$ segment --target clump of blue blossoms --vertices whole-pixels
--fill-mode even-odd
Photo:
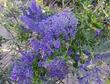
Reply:
[[[46,64],[45,67],[46,67],[48,71],[48,75],[53,78],[58,80],[59,79],[64,79],[65,77],[68,73],[68,66],[67,66],[65,61],[61,59],[55,58],[52,60],[52,62]]]
[[[21,53],[21,57],[19,59],[15,60],[13,64],[13,68],[11,74],[11,79],[14,81],[18,81],[18,84],[23,84],[21,83],[27,84],[31,84],[32,83],[33,75],[32,63],[34,59],[34,57],[32,53],[28,51],[24,52],[23,50]]]
[[[36,34],[36,37],[33,38],[33,37],[29,39],[29,43],[32,49],[33,54],[31,53],[27,53],[27,50],[26,53],[22,52],[22,56],[19,58],[17,64],[16,62],[14,63],[12,72],[11,77],[13,80],[27,84],[25,81],[32,81],[32,80],[35,76],[35,74],[34,74],[38,69],[39,68],[44,68],[48,71],[43,75],[47,75],[51,78],[54,78],[60,80],[64,79],[68,73],[68,67],[66,63],[62,57],[56,58],[58,56],[53,56],[55,52],[62,48],[62,39],[65,43],[68,42],[70,40],[75,38],[75,35],[77,31],[77,26],[78,22],[74,15],[73,14],[70,10],[64,10],[60,12],[53,15],[48,15],[42,12],[42,11],[41,7],[36,4],[35,0],[32,0],[32,1],[29,7],[28,6],[28,10],[23,10],[23,15],[19,17],[24,23],[32,32],[32,33]],[[49,64],[48,62],[47,64],[48,60],[52,60],[51,61]],[[32,68],[36,65],[37,68]],[[42,76],[38,76],[39,79]],[[33,83],[31,82],[32,83],[27,83],[29,84]],[[47,63],[46,66],[45,63]],[[40,73],[39,71],[38,75]],[[53,58],[48,58],[51,57]]]
[[[110,65],[108,65],[103,61],[105,61],[105,57],[107,59],[105,56],[104,53],[103,55],[99,55],[95,56],[92,60],[88,60],[83,64],[80,65],[79,68],[78,76],[79,84],[105,84],[105,81],[108,76],[109,78],[110,70]]]
[[[41,17],[40,21],[39,19],[33,20],[35,19],[35,18],[31,18],[27,13],[22,16],[21,15],[21,19],[28,27],[28,28],[32,30],[32,32],[36,33],[37,34],[37,38],[36,39],[34,38],[30,40],[30,44],[35,51],[37,52],[39,49],[42,53],[43,51],[43,56],[41,57],[44,57],[44,55],[53,53],[56,47],[56,49],[57,49],[61,47],[60,44],[60,39],[61,37],[66,40],[74,39],[77,29],[76,30],[78,22],[76,18],[74,16],[72,12],[68,10],[65,10],[63,11],[50,16],[44,19],[43,17],[46,17],[45,14],[42,13],[40,7],[35,5],[35,2],[32,1],[32,4],[30,4],[34,6],[28,7],[31,9],[31,13],[32,13],[36,15],[35,17],[37,18],[37,17],[39,18],[39,14]],[[29,14],[30,14],[30,10],[28,10]],[[37,13],[34,12],[37,11]],[[31,15],[33,16],[32,14]]]

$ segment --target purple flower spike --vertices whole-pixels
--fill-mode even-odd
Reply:
[[[29,11],[35,15],[37,15],[37,18],[40,18],[42,16],[42,12],[41,8],[36,2],[36,0],[32,0],[30,7],[31,11]]]
[[[89,50],[85,50],[83,51],[85,55],[86,54],[88,56],[92,55],[91,54]]]
[[[35,0],[32,0],[31,3],[31,5],[29,7],[27,11],[23,9],[24,13],[24,15],[22,16],[20,16],[20,19],[30,28],[28,29],[33,29],[31,30],[36,31],[37,26],[37,22],[41,21],[43,17],[42,11],[40,6],[37,5]]]

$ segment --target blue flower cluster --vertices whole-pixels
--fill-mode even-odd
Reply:
[[[39,61],[38,63],[39,65],[40,63],[43,68],[44,66],[42,66],[45,63],[46,63],[46,58],[47,60],[48,56],[52,56],[52,52],[53,53],[60,48],[61,48],[61,38],[63,38],[65,42],[71,39],[74,39],[75,35],[77,31],[77,26],[78,22],[76,18],[74,17],[73,13],[69,10],[65,10],[63,11],[50,16],[49,14],[49,16],[43,13],[41,7],[36,4],[35,0],[32,0],[31,4],[28,9],[29,10],[25,11],[23,9],[23,15],[20,17],[22,21],[27,25],[30,30],[32,30],[33,33],[36,33],[37,37],[35,38],[30,38],[30,40],[29,42],[32,48],[32,52],[33,50],[37,56]],[[15,80],[20,81],[22,79],[24,81],[28,79],[26,78],[32,79],[33,75],[32,64],[35,58],[32,53],[24,53],[23,51],[22,56],[23,57],[20,57],[19,61],[15,63],[14,64],[12,72],[12,79]],[[51,77],[53,78],[60,79],[64,79],[64,78],[68,73],[68,68],[65,61],[61,59],[55,58],[50,63],[46,65],[48,67],[45,67],[48,70],[47,74]],[[42,63],[42,59],[45,62],[42,65]],[[25,84],[27,84],[26,82]],[[30,82],[29,84],[31,84]]]
[[[105,84],[105,81],[108,76],[109,76],[110,72],[110,66],[105,63],[102,58],[105,56],[97,55],[99,56],[96,56],[93,60],[89,60],[84,63],[85,64],[80,65],[79,70],[79,74],[78,78],[79,80],[79,84]]]
[[[21,15],[21,20],[34,32],[37,34],[38,38],[36,39],[32,39],[31,38],[30,43],[34,51],[38,52],[40,50],[42,54],[42,58],[45,58],[45,55],[46,57],[48,53],[48,56],[52,54],[53,53],[55,49],[59,49],[61,46],[60,37],[64,38],[65,40],[74,39],[77,29],[76,30],[78,22],[76,18],[74,16],[72,12],[68,10],[65,10],[63,11],[50,16],[47,16],[47,18],[43,18],[45,14],[43,14],[39,6],[36,6],[35,1],[32,1],[31,7],[28,7],[31,9],[27,12],[29,12],[29,14],[25,13],[22,17]],[[31,18],[33,17],[32,13],[33,14],[35,15],[35,18]],[[40,20],[38,19],[39,17],[40,19]],[[32,17],[30,17],[31,15]],[[37,20],[34,20],[35,19]]]
[[[13,66],[13,68],[11,74],[11,79],[14,81],[18,81],[18,84],[31,84],[32,82],[33,74],[32,63],[34,59],[34,57],[31,52],[27,52],[29,51],[25,52],[21,52],[22,56],[18,59],[14,61]]]
[[[23,19],[28,25],[29,26],[31,27],[33,24],[29,23],[30,22],[34,23],[35,22],[41,21],[42,17],[43,19],[42,11],[40,6],[36,5],[36,1],[34,0],[32,0],[30,6],[29,5],[28,10],[25,10],[25,9],[21,7],[21,9],[23,12],[24,16],[21,17],[21,19]]]
[[[53,61],[49,63],[44,66],[46,67],[48,71],[48,75],[53,78],[58,80],[59,79],[64,79],[65,77],[68,73],[68,66],[67,66],[65,61],[62,59],[55,58],[52,60]]]

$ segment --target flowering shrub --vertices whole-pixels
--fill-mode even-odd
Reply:
[[[64,4],[62,0],[61,2],[57,0],[55,0],[54,4],[52,3],[48,0],[42,0],[45,2],[47,6],[52,5],[49,7],[55,7],[55,5],[61,3],[61,6],[58,5],[59,9],[62,8],[64,9],[56,12],[50,11],[50,13],[48,13],[41,7],[36,3],[36,0],[31,0],[29,5],[26,10],[25,7],[21,6],[19,8],[22,13],[19,18],[21,22],[20,24],[18,19],[18,22],[17,20],[20,29],[27,34],[29,34],[26,39],[27,41],[26,49],[22,48],[18,45],[19,50],[17,51],[20,55],[20,57],[15,60],[14,60],[12,68],[11,75],[10,79],[14,81],[18,82],[18,84],[49,84],[49,80],[51,80],[51,84],[55,84],[52,82],[59,82],[64,83],[65,79],[68,77],[68,74],[72,74],[74,78],[78,80],[73,82],[75,83],[73,84],[105,84],[105,80],[110,77],[110,65],[104,61],[108,58],[108,60],[110,56],[106,56],[105,54],[100,54],[104,52],[101,51],[97,52],[100,43],[100,47],[102,46],[100,42],[104,43],[102,42],[103,38],[106,37],[109,39],[109,36],[104,35],[110,33],[105,31],[107,30],[101,27],[104,27],[102,23],[98,22],[99,19],[96,19],[95,16],[99,17],[99,16],[91,11],[88,11],[85,5],[90,4],[90,1],[86,1],[86,4],[84,0],[75,1],[75,3],[71,0],[64,0]],[[74,14],[71,8],[65,8],[65,3],[67,7],[72,3],[75,5],[74,10]],[[91,10],[95,9],[94,8],[98,3],[94,2],[92,2],[92,9]],[[82,5],[78,7],[83,10],[78,10],[76,6],[80,5]],[[82,1],[83,5],[78,2]]]
[[[78,21],[74,15],[73,14],[71,10],[67,9],[57,13],[49,15],[45,13],[43,13],[41,7],[36,4],[35,0],[32,0],[31,4],[30,5],[27,10],[22,9],[23,13],[23,14],[20,18],[32,33],[36,34],[36,37],[33,37],[29,38],[30,50],[28,53],[27,51],[25,52],[21,51],[22,56],[14,63],[12,72],[11,77],[12,80],[17,81],[21,84],[23,83],[25,84],[37,83],[37,81],[47,81],[51,78],[57,81],[57,80],[60,81],[64,79],[68,75],[69,71],[69,67],[75,67],[78,71],[77,79],[79,80],[79,84],[104,84],[104,79],[106,79],[107,75],[106,74],[110,72],[109,69],[109,68],[106,70],[102,70],[103,66],[99,66],[100,62],[99,59],[93,58],[92,60],[92,55],[89,50],[84,50],[83,52],[75,51],[72,45],[73,44],[74,46],[75,37],[78,30],[77,28],[78,22]],[[68,59],[69,59],[71,58],[73,59],[72,64],[73,62],[73,66],[69,66],[68,63]],[[98,37],[100,34],[101,30],[99,29],[96,30],[96,35],[94,36]],[[106,77],[104,77],[100,76],[105,74]],[[78,44],[79,47],[80,43],[80,41]],[[102,65],[103,65],[102,61],[101,64]],[[80,54],[82,53],[83,55]],[[96,61],[93,60],[95,59]]]
[[[27,64],[31,62],[33,62],[37,60],[37,63],[41,65],[41,67],[44,67],[47,71],[44,75],[46,74],[50,76],[50,78],[55,78],[59,80],[60,79],[64,79],[65,77],[68,73],[68,68],[66,62],[65,62],[63,57],[63,54],[64,52],[67,56],[66,50],[62,53],[61,51],[61,53],[62,56],[60,56],[60,53],[58,53],[59,49],[66,46],[63,46],[71,40],[75,38],[75,35],[77,31],[77,26],[78,22],[76,18],[74,16],[71,11],[67,10],[65,10],[63,11],[50,16],[45,16],[45,14],[43,14],[41,9],[40,7],[36,5],[35,0],[32,0],[31,4],[28,9],[28,10],[24,12],[24,15],[20,17],[21,19],[28,27],[33,32],[37,34],[37,37],[35,38],[31,38],[29,42],[31,46],[32,50],[36,56],[34,56],[34,60],[30,53],[24,53],[22,57],[21,57],[19,61],[22,63],[26,63]],[[19,66],[19,63],[15,64],[13,68],[12,77],[12,79],[18,80],[17,79],[21,81],[21,79],[24,75],[24,78],[22,79],[27,80],[25,77],[30,78],[29,76],[33,77],[32,76],[32,72],[35,70],[32,71],[32,65],[28,66],[26,70],[26,66],[24,65]],[[42,62],[47,63],[45,62],[49,60],[51,60],[53,61],[48,64],[45,64],[45,66],[41,64]],[[58,59],[53,59],[54,57],[58,57]],[[28,75],[26,74],[28,71],[29,68],[29,72],[30,71]],[[56,53],[59,54],[58,56],[54,55]],[[18,73],[18,67],[20,71]],[[61,60],[60,60],[61,58],[63,59]],[[21,78],[20,76],[21,73]],[[16,71],[17,69],[17,73]],[[62,43],[63,42],[65,43]]]

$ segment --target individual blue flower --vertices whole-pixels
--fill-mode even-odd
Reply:
[[[70,57],[73,53],[73,49],[71,48],[69,48],[67,53]]]
[[[101,32],[101,29],[96,29],[95,32],[96,36],[100,36]]]
[[[91,55],[90,51],[86,49],[86,50],[83,51],[85,55],[90,56]]]
[[[58,49],[61,47],[61,44],[59,40],[55,40],[54,42],[54,46],[57,50]]]

